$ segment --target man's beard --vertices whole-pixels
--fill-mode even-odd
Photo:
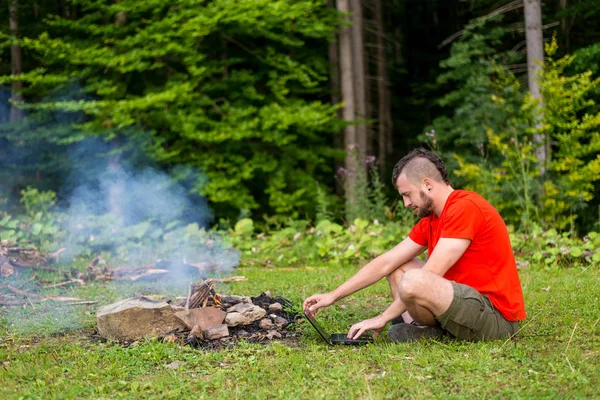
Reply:
[[[419,194],[422,201],[423,201],[423,205],[419,207],[418,208],[417,217],[422,218],[427,217],[433,213],[433,200],[429,197],[426,195],[424,191],[420,190]]]

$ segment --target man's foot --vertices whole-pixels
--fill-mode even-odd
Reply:
[[[388,333],[390,340],[394,342],[409,342],[418,340],[422,338],[436,338],[444,336],[444,330],[438,327],[402,323],[393,325],[389,328]]]

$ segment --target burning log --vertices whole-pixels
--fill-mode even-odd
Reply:
[[[187,309],[205,307],[209,305],[209,301],[212,301],[212,305],[221,306],[221,302],[218,297],[214,289],[215,283],[212,279],[207,279],[196,285],[192,284],[191,287],[190,294],[184,303],[179,304]]]

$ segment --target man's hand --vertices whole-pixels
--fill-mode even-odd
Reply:
[[[317,310],[321,308],[329,306],[335,302],[334,296],[330,292],[325,294],[316,294],[309,297],[304,301],[303,305],[303,309],[305,313],[312,317],[316,315]]]
[[[365,332],[370,330],[374,331],[373,335],[373,339],[377,338],[388,322],[381,315],[379,316],[365,320],[353,325],[350,329],[347,336],[350,339],[357,339]]]

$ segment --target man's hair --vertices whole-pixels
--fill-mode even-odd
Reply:
[[[411,182],[420,182],[424,177],[428,177],[438,182],[442,182],[451,185],[446,168],[443,162],[438,156],[431,152],[422,148],[418,148],[411,151],[398,162],[393,169],[392,180],[393,185],[397,188],[396,183],[399,176],[404,173]]]

